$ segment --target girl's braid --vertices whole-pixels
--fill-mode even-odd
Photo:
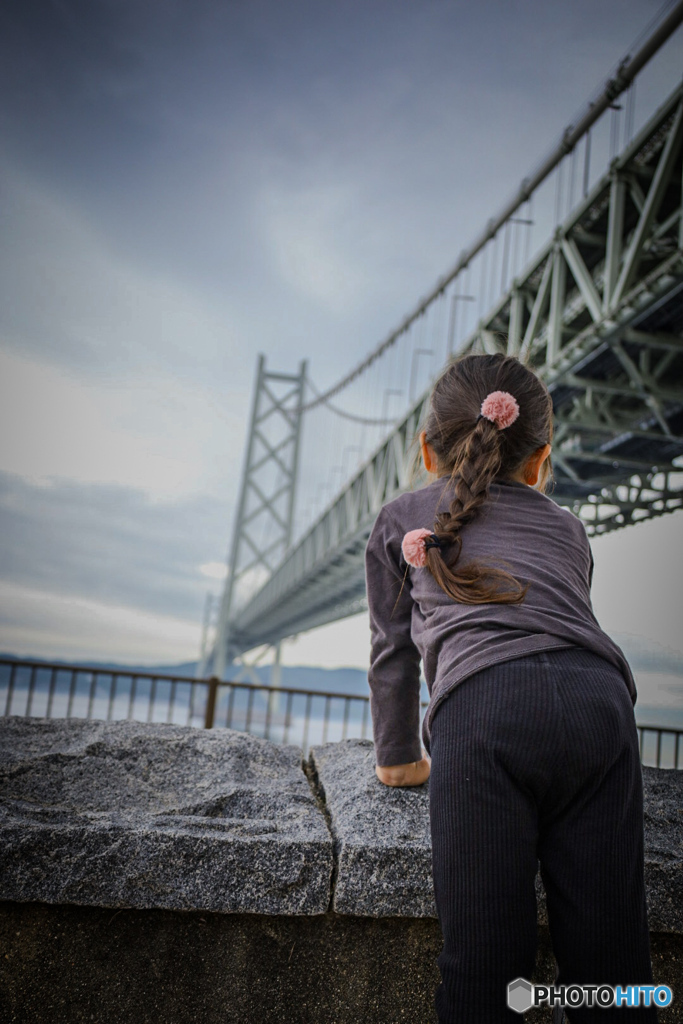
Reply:
[[[500,430],[489,420],[480,418],[473,428],[464,446],[460,445],[460,457],[453,467],[451,478],[454,482],[454,496],[447,512],[439,513],[436,517],[434,531],[439,538],[451,543],[460,541],[459,532],[464,525],[474,519],[480,507],[489,497],[489,485],[498,473],[501,465],[500,440]]]

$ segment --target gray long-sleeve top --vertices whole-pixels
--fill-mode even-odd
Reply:
[[[582,520],[544,494],[520,482],[500,479],[490,485],[490,499],[480,508],[475,519],[461,528],[462,548],[458,565],[481,559],[502,566],[523,584],[531,584],[522,604],[489,603],[470,605],[454,601],[438,585],[427,568],[408,567],[400,547],[406,532],[422,527],[432,530],[437,512],[448,508],[453,489],[448,477],[439,478],[417,491],[404,493],[381,508],[366,545],[365,566],[371,633],[369,685],[376,763],[380,766],[405,764],[421,759],[421,741],[430,753],[430,727],[436,706],[458,683],[487,666],[535,652],[577,645],[593,651],[620,669],[634,705],[637,695],[635,681],[623,651],[599,626],[589,597],[594,561]],[[420,659],[430,697],[420,734]]]

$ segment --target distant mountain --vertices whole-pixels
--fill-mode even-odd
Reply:
[[[145,665],[88,659],[74,659],[46,658],[27,654],[17,655],[12,653],[0,652],[0,658],[22,661],[27,661],[45,664],[66,665],[87,668],[95,668],[108,671],[161,674],[165,673],[176,675],[194,676],[197,662],[176,663],[171,665]]]
[[[339,668],[331,669],[306,666],[281,666],[281,683],[286,687],[364,695],[368,694],[367,672],[357,668]],[[72,665],[130,674],[136,672],[194,677],[197,665],[196,661],[171,664],[144,665],[109,661],[52,659],[13,654],[0,652],[0,658],[60,665]],[[260,666],[254,669],[258,678],[266,685],[270,683],[271,666]],[[240,680],[251,681],[243,671],[239,676]],[[231,678],[238,679],[237,668]]]
[[[662,645],[657,642],[641,636],[632,634],[611,633],[611,637],[623,650],[632,668],[637,671],[657,672],[683,675],[683,653],[674,649]]]
[[[305,666],[281,666],[282,685],[286,687],[364,695],[369,693],[366,670],[354,667],[328,668]],[[634,672],[660,673],[683,676],[683,654],[647,638],[629,633],[611,633],[611,637],[623,650]],[[196,661],[167,664],[144,665],[107,661],[50,659],[1,653],[0,657],[14,659],[59,664],[70,664],[124,673],[143,672],[194,677],[197,665]],[[265,684],[270,683],[271,666],[259,666],[254,670],[258,678]],[[422,699],[427,701],[428,695],[426,685],[423,680]],[[239,678],[249,680],[243,671]],[[231,678],[237,678],[237,670]]]

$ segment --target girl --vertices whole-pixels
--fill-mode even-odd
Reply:
[[[555,985],[652,984],[644,877],[642,777],[634,712],[636,686],[624,653],[598,625],[590,600],[593,559],[583,522],[546,495],[553,427],[553,401],[544,383],[516,357],[497,355],[466,355],[450,363],[433,388],[430,413],[420,439],[423,462],[434,481],[383,505],[368,540],[365,561],[371,628],[370,690],[377,777],[391,787],[429,784],[434,894],[444,942],[438,961],[441,978],[435,998],[439,1024],[494,1024],[521,1019],[507,1007],[507,984],[519,977],[531,979],[536,957],[537,912],[534,882],[539,862],[547,898],[549,926],[558,972]],[[582,1006],[569,1011],[570,1024],[657,1021],[656,1008]],[[420,659],[430,695],[420,737]]]

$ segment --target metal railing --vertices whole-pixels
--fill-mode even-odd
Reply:
[[[669,727],[649,726],[637,726],[641,762],[646,766],[683,769],[683,730]],[[654,744],[654,754],[652,760],[650,749]]]
[[[0,711],[3,718],[18,715],[60,719],[154,722],[208,728],[231,728],[279,743],[294,743],[302,747],[305,756],[313,744],[350,738],[370,739],[369,696],[237,681],[223,681],[215,677],[199,680],[192,677],[3,658],[0,662]],[[683,769],[683,728],[638,725],[640,760],[647,766]],[[421,702],[423,714],[428,702]]]
[[[207,728],[220,727],[231,728],[280,743],[296,743],[307,753],[310,745],[348,738],[369,738],[369,696],[328,691],[220,680],[216,677],[201,680],[186,676],[4,658],[0,662],[0,716],[18,715],[48,718],[115,721],[122,720],[172,724]]]

